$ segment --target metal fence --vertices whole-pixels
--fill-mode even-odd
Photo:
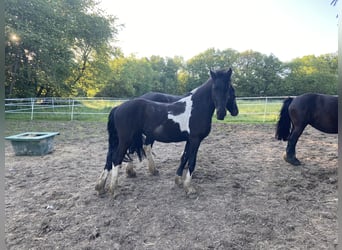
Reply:
[[[5,109],[6,119],[28,119],[32,120],[37,119],[51,119],[74,120],[81,120],[89,118],[93,120],[101,118],[106,119],[112,107],[116,106],[128,99],[106,98],[18,98],[13,98],[11,99],[5,99]],[[233,116],[232,121],[256,120],[256,121],[267,122],[274,121],[277,117],[283,101],[286,97],[280,96],[275,97],[241,97],[237,98],[237,102],[239,109],[239,116],[235,118]]]

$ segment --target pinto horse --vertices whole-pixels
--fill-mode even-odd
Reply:
[[[109,147],[107,155],[107,159],[105,167],[98,180],[95,188],[100,194],[105,192],[104,188],[109,173],[111,173],[111,181],[109,187],[110,192],[114,195],[118,180],[118,173],[122,163],[128,155],[129,151],[136,152],[140,159],[144,154],[143,143],[143,134],[146,138],[146,144],[150,144],[154,141],[158,141],[166,143],[186,141],[186,143],[176,175],[175,181],[177,185],[183,186],[187,194],[195,193],[196,191],[191,184],[192,175],[195,169],[197,154],[201,141],[210,133],[213,114],[216,108],[216,115],[218,120],[223,120],[226,115],[226,106],[233,92],[231,81],[232,69],[226,70],[210,71],[210,78],[204,83],[177,101],[170,103],[166,103],[156,102],[142,98],[138,98],[125,102],[111,111],[109,115],[108,127],[109,137]],[[183,170],[186,164],[188,164],[188,171],[184,181],[182,180]]]
[[[295,98],[290,97],[284,100],[283,106],[282,106],[278,123],[276,129],[276,139],[281,140],[288,141],[286,151],[284,155],[284,160],[293,165],[300,165],[301,163],[296,157],[295,148],[298,140],[307,125],[309,125],[325,133],[338,133],[338,97],[329,95],[311,93],[307,93]]]
[[[149,92],[139,97],[145,99],[157,102],[168,103],[176,102],[176,101],[189,95],[189,93],[185,95],[181,96],[177,95],[173,95],[159,92]],[[231,113],[232,116],[237,116],[239,111],[238,112],[238,107],[236,103],[235,89],[233,87],[229,89],[229,97],[226,106],[227,110]]]
[[[139,97],[145,99],[157,102],[170,103],[175,102],[189,95],[190,94],[182,95],[184,96],[174,95],[158,92],[149,92]],[[160,172],[156,169],[152,154],[152,146],[154,141],[148,139],[144,141],[144,147],[145,155],[148,161],[148,168],[149,170],[152,175],[156,175]],[[228,100],[226,105],[226,109],[229,111],[232,116],[237,116],[239,112],[238,107],[236,102],[235,89],[230,87],[229,91],[230,91]],[[129,177],[135,177],[135,173],[133,169],[134,168],[133,163],[133,159],[131,162],[130,160],[126,169],[127,173]]]

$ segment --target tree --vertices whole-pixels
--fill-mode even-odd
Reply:
[[[295,59],[287,65],[289,69],[289,73],[285,80],[285,85],[288,91],[287,95],[288,94],[294,95],[298,95],[309,92],[315,92],[329,94],[337,94],[338,71],[337,67],[337,53],[327,54],[319,56],[310,55]]]
[[[236,91],[239,96],[249,96],[272,95],[278,95],[281,91],[282,77],[285,72],[283,65],[280,60],[273,55],[272,54],[268,56],[254,51],[248,50],[240,54],[235,64],[235,83],[237,86]]]
[[[84,74],[92,55],[93,51],[97,51],[105,46],[109,46],[109,42],[114,38],[117,32],[116,18],[105,16],[97,7],[94,0],[58,0],[54,1],[42,0],[21,1],[17,0],[6,0],[5,5],[5,27],[6,45],[5,50],[6,60],[6,79],[5,88],[7,97],[50,96],[62,96],[77,95],[77,84]]]
[[[149,61],[153,70],[154,79],[153,80],[152,90],[155,91],[173,94],[182,94],[182,89],[179,85],[178,78],[178,71],[183,68],[184,62],[183,58],[179,57],[169,58],[163,58],[159,56],[151,56]]]
[[[187,61],[186,68],[189,74],[188,82],[186,88],[188,91],[193,89],[205,82],[209,77],[209,70],[211,69],[226,68],[233,67],[233,77],[235,73],[234,64],[237,59],[238,55],[236,51],[231,49],[227,49],[222,51],[211,48],[196,56]]]
[[[116,97],[120,98],[138,96],[150,91],[151,91],[152,87],[153,77],[153,70],[149,62],[146,58],[138,59],[133,55],[129,57],[118,57],[110,61],[109,66],[110,64],[111,73],[108,81],[100,91],[95,96],[110,97]]]

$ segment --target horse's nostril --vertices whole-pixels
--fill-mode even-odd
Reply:
[[[239,112],[238,110],[234,110],[231,114],[232,116],[236,116],[240,113]]]

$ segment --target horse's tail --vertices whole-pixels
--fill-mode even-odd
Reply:
[[[108,140],[109,144],[109,148],[110,152],[115,152],[118,146],[119,141],[118,138],[117,131],[115,126],[115,122],[114,115],[117,107],[114,107],[111,111],[108,117],[107,128],[109,138]]]
[[[111,111],[109,115],[107,125],[107,129],[109,137],[108,141],[109,143],[109,150],[112,154],[116,152],[119,144],[119,140],[115,123],[114,115],[117,107],[114,107]],[[142,133],[136,133],[133,138],[133,139],[132,143],[127,151],[123,160],[125,162],[133,161],[129,154],[132,154],[137,153],[138,157],[141,162],[143,156],[145,156],[145,152],[143,148],[144,139]]]
[[[279,121],[277,122],[275,138],[279,140],[284,140],[285,142],[288,138],[290,134],[291,126],[291,121],[288,110],[289,106],[293,100],[294,99],[290,97],[286,99],[285,99],[283,103],[283,105],[280,111]]]

